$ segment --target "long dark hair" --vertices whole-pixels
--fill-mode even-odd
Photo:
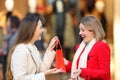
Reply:
[[[27,16],[22,20],[22,21],[19,27],[18,32],[17,38],[15,43],[11,50],[10,51],[8,55],[7,67],[6,76],[6,80],[13,80],[13,78],[10,66],[11,62],[11,57],[14,50],[18,44],[22,43],[26,43],[30,42],[33,36],[38,23],[38,20],[41,20],[42,23],[42,18],[37,16],[31,15]]]

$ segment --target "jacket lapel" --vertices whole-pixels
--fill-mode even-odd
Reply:
[[[38,72],[39,71],[39,67],[40,63],[41,59],[40,61],[40,56],[38,51],[36,47],[31,44],[29,44],[28,47],[32,58],[36,66]]]

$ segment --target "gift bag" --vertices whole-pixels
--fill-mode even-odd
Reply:
[[[65,68],[63,55],[62,49],[59,39],[58,39],[56,43],[56,68],[61,70],[61,72],[66,72],[66,68]]]

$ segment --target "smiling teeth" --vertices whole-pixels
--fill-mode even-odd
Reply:
[[[81,36],[83,38],[86,36]]]

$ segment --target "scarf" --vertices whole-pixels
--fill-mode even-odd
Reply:
[[[94,44],[96,43],[96,39],[93,39],[91,42],[86,45],[86,44],[83,40],[81,43],[75,54],[74,58],[73,59],[72,65],[71,76],[75,74],[72,73],[77,70],[76,66],[77,60],[81,52],[83,51],[83,52],[80,57],[80,60],[78,65],[78,69],[82,68],[86,68],[87,66],[86,67],[87,61],[87,57]],[[78,80],[84,80],[84,79],[78,76]],[[84,52],[83,50],[84,48]],[[76,78],[76,80],[77,80],[77,79]]]

